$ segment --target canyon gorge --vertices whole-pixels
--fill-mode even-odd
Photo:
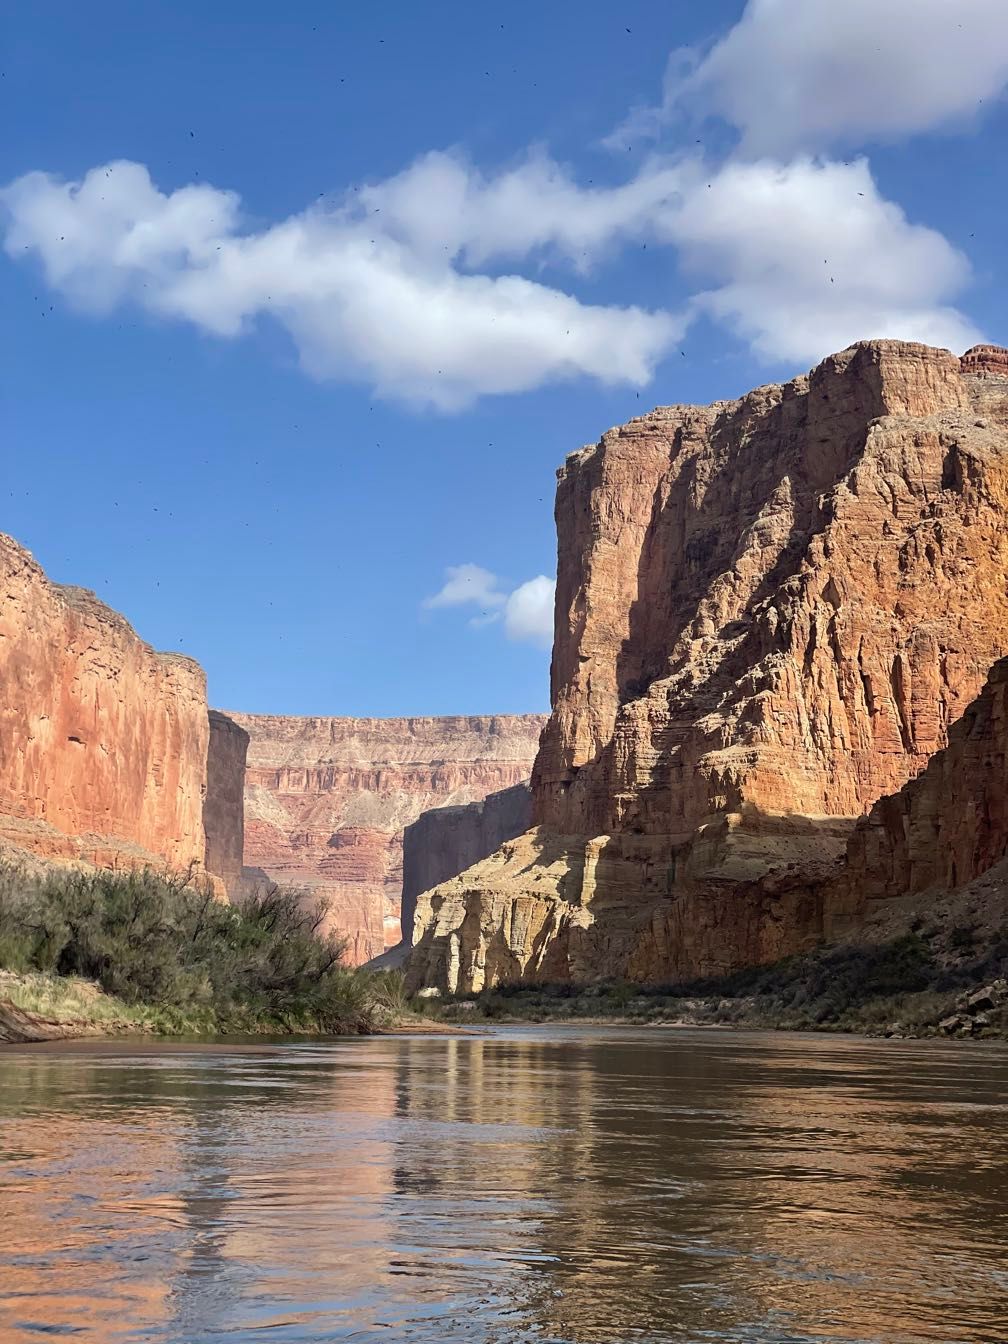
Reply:
[[[777,958],[859,929],[871,891],[962,880],[1005,847],[995,784],[980,802],[977,781],[1004,750],[998,682],[970,709],[995,662],[1008,651],[1008,353],[980,346],[963,356],[899,341],[871,341],[827,358],[808,375],[709,406],[662,406],[572,455],[558,473],[558,574],[550,717],[532,775],[533,827],[481,863],[419,897],[410,980],[450,991],[473,991],[502,981],[589,980],[609,975],[649,981],[718,973]],[[960,720],[985,725],[974,761],[950,727]],[[958,835],[980,855],[949,869]],[[935,758],[917,793],[902,791]],[[941,802],[929,802],[932,780],[944,780]],[[943,829],[924,843],[938,811]]]
[[[891,908],[928,905],[970,883],[987,883],[979,900],[1003,904],[1008,831],[1008,584],[1008,351],[984,345],[963,355],[897,341],[866,341],[827,358],[808,375],[708,406],[660,406],[570,456],[557,475],[558,568],[550,714],[374,718],[265,715],[210,709],[203,670],[190,657],[156,652],[90,591],[52,583],[24,547],[0,535],[0,854],[10,862],[152,867],[196,874],[227,900],[274,881],[326,906],[325,928],[345,941],[347,963],[361,965],[401,942],[409,988],[470,993],[505,981],[682,980],[775,960],[829,941],[874,937]]]
[[[347,941],[346,960],[359,965],[400,941],[400,904],[403,888],[403,831],[429,810],[473,804],[528,780],[545,718],[537,715],[412,718],[352,718],[249,715],[233,712],[228,716],[250,735],[245,792],[245,864],[249,883],[266,879],[296,888],[328,906],[327,928]],[[457,826],[447,843],[460,857],[449,861],[452,873],[493,851],[504,832],[474,841]]]

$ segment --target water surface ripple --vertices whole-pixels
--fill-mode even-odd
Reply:
[[[503,1028],[469,1036],[210,1045],[86,1043],[6,1049],[0,1057],[0,1342],[59,1337],[104,1344],[149,1341],[153,1344],[317,1344],[321,1341],[495,1344],[701,1344],[1000,1344],[1008,1339],[1008,1049],[1001,1045],[899,1042],[669,1029]]]

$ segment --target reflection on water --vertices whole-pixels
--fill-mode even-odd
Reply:
[[[308,1341],[671,1341],[997,1344],[1008,1339],[1008,1049],[987,1045],[885,1042],[692,1031],[532,1028],[467,1036],[219,1046],[84,1044],[6,1050],[0,1057],[0,1341],[38,1340],[44,1334],[113,1342]]]

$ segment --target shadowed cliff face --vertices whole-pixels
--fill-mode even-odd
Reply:
[[[782,955],[820,937],[830,914],[806,887],[843,853],[854,820],[921,770],[979,690],[992,662],[1008,650],[1008,362],[997,348],[979,348],[960,360],[945,351],[891,341],[861,344],[827,359],[808,376],[712,407],[662,407],[572,456],[558,475],[558,576],[551,715],[533,773],[535,830],[422,899],[417,921],[427,929],[412,963],[413,979],[468,988],[502,979],[628,974],[641,978],[704,973]],[[765,877],[786,871],[803,876],[781,907],[766,894]],[[760,901],[741,899],[757,885]]]
[[[245,801],[245,867],[270,879],[304,889],[310,897],[324,899],[330,906],[329,927],[348,940],[347,960],[358,965],[399,941],[403,829],[428,809],[470,803],[527,780],[545,718],[536,715],[382,719],[314,718],[231,714],[250,735]]]
[[[431,808],[404,829],[403,840],[401,920],[403,942],[412,943],[417,897],[423,892],[455,876],[491,854],[504,842],[516,838],[531,824],[531,794],[527,781],[463,806]]]
[[[857,914],[868,915],[877,902],[934,891],[949,891],[976,880],[1008,856],[1008,658],[996,662],[982,691],[950,731],[948,746],[933,757],[924,771],[897,793],[880,799],[853,831],[840,871],[826,882],[823,895],[828,905],[845,897]]]
[[[99,864],[146,863],[179,869],[203,865],[205,846],[202,813],[206,784],[209,729],[204,672],[191,658],[155,652],[137,636],[128,622],[86,590],[51,583],[29,553],[8,536],[0,539],[0,840],[47,859],[83,861]]]
[[[215,710],[209,710],[210,731],[207,766],[207,787],[203,811],[203,820],[206,840],[205,863],[208,872],[220,878],[228,895],[235,895],[240,891],[242,880],[244,837],[244,785],[249,735],[229,717]]]

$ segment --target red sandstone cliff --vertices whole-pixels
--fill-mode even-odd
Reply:
[[[208,792],[208,753],[221,734],[210,732],[204,671],[190,657],[156,652],[138,637],[127,621],[86,590],[52,583],[29,553],[8,536],[0,535],[0,842],[48,859],[96,864],[146,864],[173,869],[202,868],[226,882],[234,872],[227,855],[240,847],[240,815],[234,809],[235,756],[210,766],[212,786]],[[219,820],[210,844],[204,828],[204,813]]]
[[[9,537],[0,539],[0,837],[47,857],[80,858],[106,864],[121,850],[180,868],[204,862],[203,804],[209,732],[203,669],[186,656],[158,653],[140,640],[126,620],[84,589],[51,584],[31,555]]]
[[[528,778],[544,718],[537,715],[390,719],[314,718],[232,714],[232,718],[250,734],[246,783],[245,865],[273,880],[300,888],[330,903],[330,927],[348,940],[348,960],[358,965],[399,941],[403,829],[431,807],[470,803]]]
[[[813,875],[843,852],[854,820],[921,770],[980,688],[991,662],[1008,650],[1008,355],[984,346],[959,359],[945,351],[887,340],[861,344],[823,361],[809,376],[709,407],[665,407],[605,435],[599,444],[573,455],[558,475],[558,576],[551,715],[532,777],[536,829],[420,902],[417,925],[425,930],[410,965],[413,980],[469,989],[502,979],[628,974],[645,979],[710,971],[779,955],[807,942],[821,916],[794,880],[776,922],[744,894],[774,871]]]

